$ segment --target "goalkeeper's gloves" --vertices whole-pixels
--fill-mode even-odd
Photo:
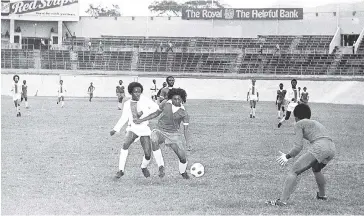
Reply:
[[[287,164],[288,160],[285,153],[284,153],[280,151],[278,152],[282,155],[280,156],[279,156],[276,160],[279,165],[284,166]]]

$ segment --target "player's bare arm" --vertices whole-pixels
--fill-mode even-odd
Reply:
[[[159,116],[162,112],[162,110],[158,110],[156,111],[153,113],[152,113],[149,115],[141,119],[135,119],[134,122],[135,124],[139,124],[145,121],[147,121],[155,118]]]

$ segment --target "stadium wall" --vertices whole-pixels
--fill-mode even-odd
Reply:
[[[304,13],[304,20],[288,21],[253,21],[197,20],[182,20],[181,17],[152,17],[134,17],[101,17],[97,18],[91,17],[80,17],[79,22],[64,22],[73,34],[75,31],[76,37],[101,37],[102,35],[121,36],[157,36],[180,37],[255,37],[259,35],[334,35],[338,25],[340,25],[342,34],[359,34],[364,26],[364,12],[357,12],[355,16],[347,14],[343,15],[339,18],[331,13],[319,13],[317,17],[315,13]],[[57,22],[43,21],[25,21],[15,20],[15,30],[18,26],[21,28],[23,37],[33,37],[46,38],[50,37],[50,30],[52,26],[57,33],[58,27]],[[1,31],[4,35],[10,28],[9,20],[1,19]],[[63,37],[68,30],[63,26]]]
[[[334,35],[339,23],[342,30],[342,34],[359,34],[364,26],[364,12],[357,13],[355,17],[351,16],[343,17],[339,18],[331,13],[320,13],[317,18],[315,13],[305,14],[304,20],[292,21],[249,21],[199,20],[183,20],[179,17],[153,17],[153,21],[150,17],[121,17],[117,18],[103,17],[96,18],[90,17],[80,17],[80,22],[68,22],[67,25],[71,32],[75,32],[78,37],[101,37],[101,35],[124,36],[157,36],[180,37],[257,37],[257,35],[273,35],[277,34],[282,35]]]
[[[92,81],[96,89],[94,93],[95,97],[115,97],[115,87],[120,79],[124,80],[125,85],[135,80],[135,77],[129,76],[89,76],[77,75],[79,76],[67,75],[58,76],[56,75],[20,75],[21,80],[27,80],[29,96],[34,96],[38,89],[38,96],[56,96],[59,79],[63,79],[67,92],[67,97],[87,97],[87,88]],[[249,78],[244,80],[230,79],[207,79],[185,78],[177,78],[175,83],[176,87],[180,87],[186,89],[189,99],[206,99],[246,101],[246,96],[250,82]],[[364,92],[364,82],[356,81],[317,81],[299,80],[297,85],[302,88],[306,86],[310,95],[310,102],[325,103],[348,104],[359,104],[364,105],[364,97],[357,97]],[[290,80],[266,80],[262,79],[257,81],[257,86],[261,101],[274,101],[276,97],[276,93],[279,83],[283,83],[287,89],[290,84]],[[149,96],[152,80],[156,79],[158,87],[164,82],[166,78],[144,77],[139,77],[138,80],[144,87],[144,93]],[[11,95],[12,74],[2,74],[1,89],[3,95]]]

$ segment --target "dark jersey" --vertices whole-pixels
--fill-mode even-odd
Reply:
[[[308,101],[308,92],[302,92],[301,95],[301,101],[305,103],[309,102]]]
[[[158,122],[158,128],[163,131],[172,133],[177,132],[179,131],[181,122],[182,123],[189,123],[189,118],[188,114],[182,105],[182,107],[176,107],[169,101],[168,101],[161,103],[160,108],[162,112],[161,116]]]
[[[22,93],[25,97],[27,94],[27,85],[22,85]]]
[[[287,92],[286,90],[279,90],[281,89],[277,90],[278,102],[283,102],[285,98],[285,96]]]

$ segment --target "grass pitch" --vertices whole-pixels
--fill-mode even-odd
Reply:
[[[164,146],[162,148],[166,166],[166,176],[161,180],[157,175],[157,167],[154,158],[149,166],[152,175],[149,179],[144,178],[140,169],[143,153],[139,142],[132,144],[126,166],[125,176],[118,180],[113,179],[118,167],[119,152],[123,141],[124,127],[121,134],[110,137],[109,132],[119,119],[121,112],[116,109],[117,103],[115,99],[96,98],[91,103],[85,98],[66,99],[66,105],[63,109],[56,103],[56,98],[34,97],[29,98],[30,109],[26,110],[22,107],[22,117],[17,118],[11,98],[2,96],[1,170],[2,180],[1,209],[3,214],[140,214],[148,215],[167,214],[363,214],[364,210],[364,132],[364,107],[359,105],[311,104],[314,119],[318,120],[331,130],[337,149],[337,156],[324,170],[328,184],[327,189],[328,201],[317,201],[315,197],[317,188],[312,172],[308,171],[303,176],[287,207],[266,206],[264,202],[269,199],[279,198],[285,175],[292,163],[287,167],[281,169],[275,162],[279,149],[287,153],[292,146],[293,132],[293,119],[281,128],[277,128],[277,115],[274,102],[259,102],[257,106],[257,119],[249,119],[249,107],[247,102],[203,100],[190,100],[186,106],[191,116],[190,132],[193,151],[188,153],[189,168],[195,161],[205,165],[205,175],[200,178],[182,179],[178,172],[178,160],[172,150]],[[155,127],[156,121],[152,120],[150,126]]]

